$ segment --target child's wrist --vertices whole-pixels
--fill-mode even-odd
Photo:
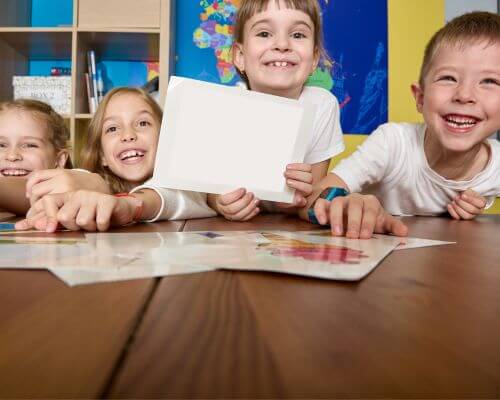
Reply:
[[[347,189],[340,187],[328,187],[323,189],[317,198],[313,202],[307,210],[307,214],[310,222],[315,224],[319,224],[314,211],[314,207],[317,200],[321,198],[330,202],[337,197],[343,197],[349,195],[349,191]]]
[[[132,194],[127,192],[123,192],[121,193],[117,193],[112,196],[119,198],[124,198],[128,197],[133,198],[140,203],[136,204],[135,205],[135,211],[132,220],[132,222],[139,222],[142,220],[142,216],[144,211],[144,208],[143,201]]]

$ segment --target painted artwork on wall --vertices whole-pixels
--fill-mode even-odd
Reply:
[[[387,0],[375,0],[368,2],[364,0],[319,0],[323,18],[326,49],[334,63],[323,62],[309,80],[308,84],[323,87],[335,94],[341,106],[341,120],[344,131],[348,133],[369,133],[382,123],[387,121],[388,98],[387,93]],[[240,0],[202,0],[197,2],[185,1],[176,1],[176,48],[175,74],[181,76],[234,86],[240,80],[231,62],[231,51],[233,26]]]

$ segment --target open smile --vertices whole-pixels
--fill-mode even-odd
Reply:
[[[269,67],[282,68],[289,68],[294,67],[298,64],[288,61],[273,61],[265,63],[265,66]]]
[[[7,177],[11,177],[13,176],[20,177],[28,175],[31,171],[29,170],[17,168],[6,168],[0,170],[1,175]]]
[[[478,123],[482,121],[481,119],[474,116],[454,114],[447,114],[442,117],[448,127],[453,131],[462,132],[466,132],[474,128]]]
[[[144,157],[146,153],[146,151],[138,149],[129,149],[123,151],[119,153],[117,158],[122,162],[126,164],[133,164],[139,162],[141,162]]]

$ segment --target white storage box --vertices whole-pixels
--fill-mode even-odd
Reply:
[[[13,76],[14,99],[28,98],[42,101],[51,105],[57,113],[66,114],[71,114],[71,76],[52,76],[48,77],[40,76]]]

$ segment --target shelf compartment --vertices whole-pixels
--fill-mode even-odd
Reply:
[[[92,32],[78,31],[78,41],[82,48],[86,48],[86,50],[94,50],[99,61],[105,60],[126,61],[150,61],[148,62],[158,61],[159,57],[159,45],[160,37],[159,33],[140,32],[136,31],[128,32],[118,32],[114,31]]]
[[[76,90],[75,101],[75,114],[87,114],[89,111],[84,75],[87,70],[87,52],[91,50],[95,50],[96,62],[98,64],[104,61],[131,61],[158,62],[160,48],[159,44],[160,34],[135,30],[123,32],[109,31],[89,32],[80,30],[77,32],[76,65],[75,86]]]
[[[30,61],[43,60],[71,60],[72,31],[67,29],[60,28],[55,31],[44,29],[21,29],[15,28],[11,33],[4,30],[0,30],[0,69],[0,101],[13,99],[12,77],[18,75],[28,75]]]
[[[7,46],[20,55],[28,59],[35,60],[45,60],[49,59],[64,60],[71,59],[72,29],[70,28],[47,29],[41,28],[26,28],[22,29],[18,28],[7,31],[3,29],[0,32],[0,41]]]

